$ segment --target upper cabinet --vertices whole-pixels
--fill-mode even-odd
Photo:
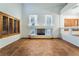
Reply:
[[[7,32],[11,33],[14,33],[14,19],[13,18],[9,18],[9,24],[8,22],[9,26],[9,31]]]
[[[2,19],[3,19],[2,22],[3,20],[2,25],[3,23],[2,28],[2,32],[3,34],[7,34],[8,32],[8,17],[7,16],[3,16]]]
[[[79,19],[64,19],[64,26],[67,27],[74,27],[78,26],[78,21]]]
[[[9,36],[16,33],[20,33],[20,20],[19,20],[16,18],[5,13],[1,12],[0,13],[0,38],[3,38],[5,36]]]
[[[14,21],[14,33],[20,33],[20,21],[16,19]]]
[[[4,14],[0,12],[0,35],[3,34],[7,34],[8,32],[8,23],[9,19],[8,21],[8,15]]]
[[[14,19],[14,33],[18,32],[17,31],[16,28],[17,30],[17,21],[18,20]]]
[[[20,33],[20,21],[18,19],[16,24],[17,26],[16,27],[17,33]]]

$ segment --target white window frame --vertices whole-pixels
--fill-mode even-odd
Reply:
[[[33,16],[34,17],[35,23],[35,27],[37,24],[37,20],[38,16],[36,15],[29,15],[29,26],[32,26],[31,20]]]
[[[52,35],[52,30],[53,29],[49,28],[45,30],[45,35]]]
[[[51,19],[51,23],[50,26],[54,25],[53,24],[53,19],[52,15],[45,15],[45,26],[48,26],[47,21],[48,21],[48,17],[52,18]]]

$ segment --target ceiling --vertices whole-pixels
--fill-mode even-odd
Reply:
[[[68,11],[63,14],[67,15],[79,15],[79,4],[75,4],[77,5],[72,6]]]
[[[45,10],[52,12],[55,12],[60,13],[61,9],[66,5],[68,4],[66,3],[26,3],[25,2],[24,7],[26,11],[29,10],[30,10],[30,13],[32,10],[32,13],[34,9],[34,11],[38,11],[40,8],[40,11]]]

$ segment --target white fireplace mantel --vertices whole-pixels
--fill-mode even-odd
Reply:
[[[40,25],[36,25],[38,26],[34,26],[33,27],[37,29],[44,29],[49,28],[53,29],[53,26],[48,26]],[[31,29],[32,26],[29,26]]]

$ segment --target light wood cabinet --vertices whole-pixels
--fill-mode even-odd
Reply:
[[[8,15],[4,14],[0,12],[0,35],[3,34],[7,34],[8,32]]]
[[[18,19],[17,24],[17,33],[20,33],[20,21]]]
[[[64,19],[64,26],[67,27],[71,27],[78,26],[78,21],[79,19]]]
[[[1,12],[0,13],[0,38],[2,38],[6,36],[6,37],[11,35],[20,33],[20,21],[16,18],[5,13]]]
[[[20,21],[18,20],[14,20],[14,33],[20,33]]]

